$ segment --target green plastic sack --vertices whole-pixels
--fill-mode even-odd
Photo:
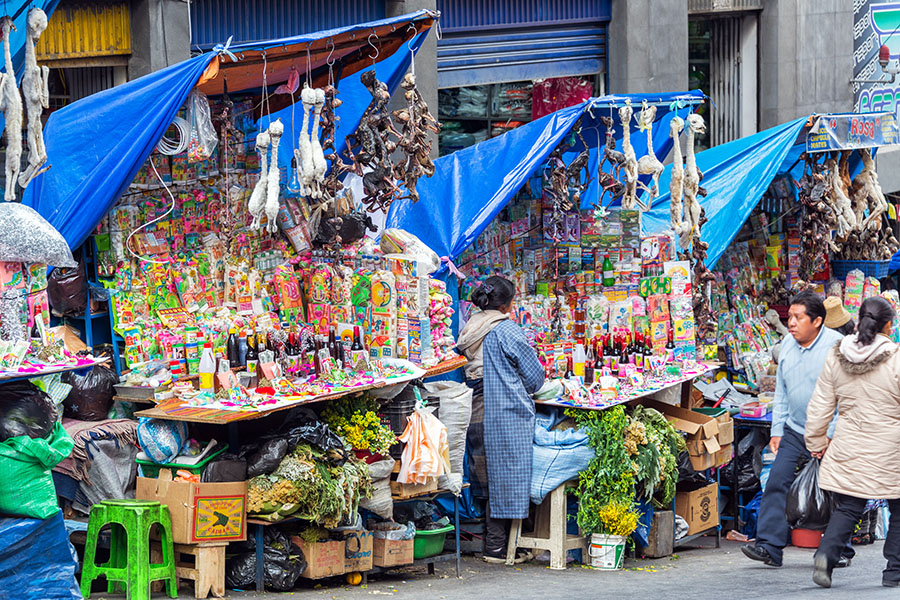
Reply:
[[[59,510],[54,483],[51,474],[51,469],[67,457],[73,450],[74,442],[58,421],[47,437],[35,439],[25,436],[12,437],[0,443],[0,482],[15,482],[15,485],[0,485],[0,513],[5,514],[44,519],[54,516]]]

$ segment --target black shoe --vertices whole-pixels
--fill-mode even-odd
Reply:
[[[782,561],[776,561],[765,548],[759,545],[751,544],[747,544],[741,547],[742,552],[750,559],[762,562],[767,565],[775,567],[782,567]]]
[[[852,559],[850,557],[842,556],[835,564],[833,568],[845,568],[851,566]]]
[[[813,582],[822,587],[827,588],[831,588],[831,569],[828,568],[827,559],[824,555],[815,556],[814,565]]]
[[[900,587],[900,581],[883,579],[882,584],[885,587]]]

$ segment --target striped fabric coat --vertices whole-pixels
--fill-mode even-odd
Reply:
[[[535,408],[531,395],[539,389],[544,381],[544,369],[519,326],[510,320],[497,325],[485,338],[483,347],[484,365],[484,436],[489,486],[490,515],[496,519],[525,519],[528,515],[532,466]]]

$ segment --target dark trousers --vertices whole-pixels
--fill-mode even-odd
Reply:
[[[841,556],[847,539],[851,535],[864,512],[867,500],[834,492],[835,507],[826,530],[821,541],[817,554],[826,556],[828,567],[830,570]],[[883,554],[888,563],[883,572],[883,581],[895,583],[900,582],[900,499],[892,499],[888,501],[891,516],[887,536],[883,549]]]
[[[795,478],[798,464],[810,458],[810,452],[806,449],[803,437],[788,427],[786,427],[775,459],[772,465],[760,505],[757,529],[757,545],[763,546],[774,560],[780,563],[783,558],[783,549],[790,541],[790,527],[787,522],[785,514],[787,494]],[[853,557],[855,553],[849,543],[850,531],[844,538],[842,556]]]
[[[486,502],[486,509],[485,536],[484,543],[484,553],[496,556],[505,556],[507,551],[510,525],[510,519],[495,519],[491,517],[490,512],[489,502]]]

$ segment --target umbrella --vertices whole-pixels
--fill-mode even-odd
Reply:
[[[8,262],[41,263],[56,267],[75,267],[77,264],[64,238],[53,226],[31,207],[12,202],[2,202],[0,206],[0,261]]]

